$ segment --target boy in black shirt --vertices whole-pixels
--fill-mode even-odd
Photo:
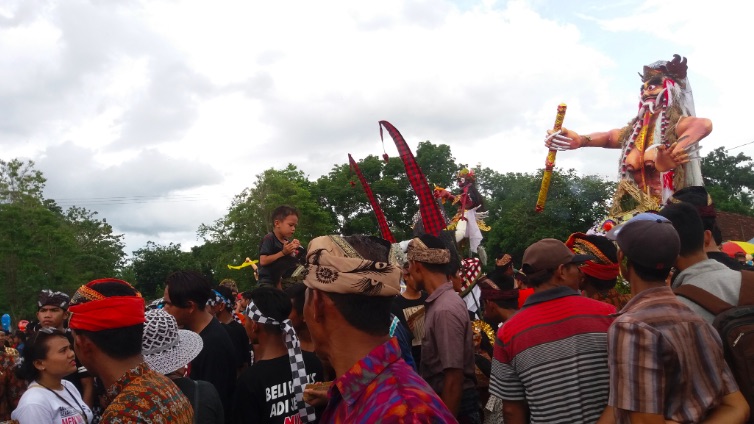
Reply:
[[[252,292],[252,299],[245,313],[247,317],[244,325],[251,341],[258,345],[254,364],[243,372],[238,380],[232,411],[235,423],[282,424],[294,422],[301,422],[299,418],[300,410],[307,406],[296,392],[302,393],[303,389],[293,378],[291,359],[289,349],[296,332],[286,333],[292,330],[286,321],[292,309],[292,305],[287,295],[281,291],[272,287],[259,287]],[[322,367],[320,361],[313,353],[301,350],[307,383],[322,382]],[[310,408],[307,413],[314,413]]]
[[[298,224],[299,214],[295,208],[288,206],[279,206],[272,213],[273,225],[273,231],[265,236],[260,243],[259,278],[259,283],[271,285],[280,288],[280,280],[286,270],[295,267],[299,257],[303,256],[304,251],[300,244],[299,240],[292,238]]]

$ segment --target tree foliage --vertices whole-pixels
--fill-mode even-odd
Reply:
[[[754,165],[751,158],[741,153],[734,156],[728,155],[725,148],[721,147],[708,153],[702,160],[702,172],[705,185],[717,208],[724,211],[754,216],[754,197],[751,196],[754,189]]]
[[[337,232],[344,235],[361,234],[380,235],[375,215],[357,177],[347,164],[335,165],[329,174],[319,178],[313,189],[321,204],[337,222]],[[398,157],[392,157],[386,162],[375,156],[371,155],[357,162],[362,173],[374,192],[396,239],[404,239],[410,236],[413,216],[419,210],[416,196],[410,185],[402,160]],[[445,187],[450,187],[459,168],[447,145],[435,145],[428,141],[420,142],[416,154],[416,159],[431,186],[435,184]]]
[[[198,231],[199,236],[205,241],[205,245],[193,251],[202,262],[205,272],[210,272],[216,280],[232,278],[241,283],[241,287],[248,287],[254,283],[251,268],[245,268],[239,271],[229,270],[227,264],[241,264],[247,257],[258,258],[260,243],[265,234],[272,231],[272,211],[280,205],[290,205],[298,209],[300,216],[295,235],[303,244],[320,235],[334,233],[335,225],[332,215],[322,208],[313,192],[313,184],[302,171],[291,164],[282,170],[268,169],[258,176],[253,187],[244,189],[240,194],[234,197],[226,215],[209,225],[202,224]]]
[[[170,243],[166,246],[149,241],[146,246],[133,252],[133,257],[130,264],[132,268],[134,277],[133,283],[146,299],[162,298],[167,276],[176,271],[183,270],[200,270],[200,264],[190,252],[181,251],[181,245]]]
[[[488,254],[496,256],[502,253],[510,253],[518,262],[522,258],[524,250],[533,243],[543,238],[554,238],[565,241],[572,232],[585,232],[606,214],[607,205],[616,184],[595,176],[577,176],[574,170],[564,171],[556,168],[553,173],[545,210],[540,213],[535,213],[535,205],[541,182],[541,171],[535,174],[525,173],[511,173],[501,174],[487,168],[477,171],[478,188],[485,197],[490,216],[487,222],[493,229],[485,235]]]
[[[8,162],[0,161],[0,310],[10,312],[14,322],[21,318],[32,318],[35,310],[37,292],[44,288],[71,293],[80,285],[93,279],[114,275],[124,256],[122,236],[113,234],[112,229],[105,221],[96,219],[96,213],[82,208],[73,207],[64,212],[53,200],[42,198],[46,181],[42,173],[34,168],[34,162],[15,159]]]

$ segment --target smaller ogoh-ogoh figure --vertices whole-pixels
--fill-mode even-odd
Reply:
[[[564,128],[557,132],[549,131],[544,143],[548,148],[556,150],[569,150],[584,147],[598,147],[622,149],[619,165],[620,182],[607,220],[595,229],[599,232],[606,231],[613,224],[625,221],[637,213],[649,210],[657,210],[674,191],[688,186],[703,185],[700,166],[699,141],[711,132],[713,123],[708,119],[695,117],[692,93],[687,76],[687,60],[676,54],[671,61],[659,61],[644,67],[641,77],[639,112],[625,127],[586,135]]]
[[[484,208],[483,198],[476,188],[476,178],[473,171],[465,168],[459,171],[457,178],[460,194],[454,195],[445,189],[437,186],[434,189],[434,196],[444,202],[449,200],[458,207],[458,211],[448,224],[447,229],[455,232],[456,243],[461,243],[464,239],[468,239],[470,253],[479,255],[482,262],[487,262],[484,251],[480,244],[483,238],[481,231],[489,231],[490,227],[485,224],[483,219],[487,217],[487,212]]]

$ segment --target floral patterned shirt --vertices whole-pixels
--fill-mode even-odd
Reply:
[[[456,423],[456,420],[430,386],[402,359],[398,341],[395,337],[374,349],[343,375],[334,381],[328,392],[328,404],[319,423]]]
[[[26,389],[26,383],[22,380],[17,378],[15,374],[14,369],[18,361],[18,352],[14,349],[0,347],[0,421],[11,420],[11,411],[16,408],[21,397]]]
[[[148,368],[147,363],[142,363],[130,370],[111,386],[107,390],[106,396],[109,403],[103,414],[101,422],[112,424],[131,424],[142,423],[159,424],[168,423],[193,424],[193,410],[188,400],[170,379]]]

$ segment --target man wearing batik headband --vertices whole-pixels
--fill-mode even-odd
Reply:
[[[581,233],[573,233],[565,243],[575,254],[592,255],[595,259],[586,261],[580,269],[584,277],[578,287],[584,296],[613,305],[619,311],[631,299],[631,295],[618,292],[615,288],[619,271],[617,260],[617,250],[614,243],[600,235],[588,235]]]
[[[39,292],[37,301],[38,307],[37,317],[40,327],[51,327],[64,332],[73,345],[73,339],[70,330],[65,328],[65,320],[68,315],[68,309],[70,301],[70,297],[66,294],[61,292],[44,289]],[[65,377],[65,380],[70,381],[76,387],[85,403],[90,407],[94,407],[94,382],[92,376],[88,373],[86,369],[77,358],[77,372]]]
[[[193,411],[187,399],[167,377],[150,369],[142,356],[142,336],[145,319],[143,298],[131,285],[124,281],[113,279],[94,280],[79,288],[73,298],[69,326],[72,330],[75,342],[74,348],[77,356],[90,372],[101,380],[106,389],[107,406],[101,418],[102,423],[125,422],[133,423],[162,422],[189,424],[193,422]]]
[[[389,262],[390,243],[377,237],[357,236],[325,236],[316,238],[308,244],[307,265],[304,280],[307,290],[305,297],[304,316],[319,356],[332,365],[336,378],[328,392],[329,401],[320,422],[357,423],[436,422],[455,422],[453,416],[426,382],[402,359],[397,339],[389,337],[392,299],[400,292],[401,267],[397,264]]]
[[[412,240],[408,246],[409,273],[420,289],[424,289],[429,295],[426,301],[425,330],[422,346],[422,361],[420,373],[441,398],[445,404],[461,423],[479,423],[478,396],[475,379],[473,333],[466,304],[455,292],[452,283],[447,279],[450,272],[450,253],[442,239],[426,234]]]
[[[314,408],[304,402],[303,391],[306,384],[323,381],[322,364],[313,352],[302,351],[297,335],[288,318],[292,305],[287,295],[278,289],[264,285],[252,291],[250,301],[245,311],[246,319],[244,325],[249,338],[255,345],[255,363],[242,373],[238,380],[232,408],[233,422],[243,422],[265,424],[282,424],[296,422],[309,423],[318,422]]]

